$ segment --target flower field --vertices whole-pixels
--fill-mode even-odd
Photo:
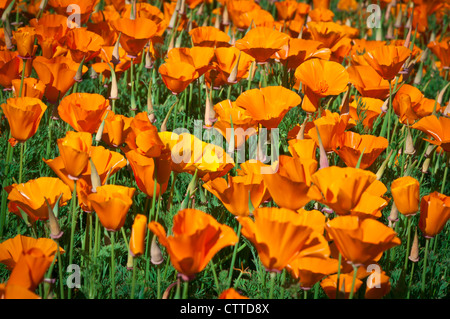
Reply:
[[[0,299],[446,299],[450,282],[450,175],[450,1],[396,0],[367,1],[345,0],[150,0],[0,0],[0,200]]]

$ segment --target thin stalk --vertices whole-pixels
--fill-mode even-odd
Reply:
[[[339,296],[339,292],[340,276],[341,268],[342,256],[340,252],[339,251],[338,259],[338,263],[337,280],[337,285],[336,294],[336,298],[337,300]]]
[[[135,292],[136,276],[136,258],[133,257],[133,262],[132,279],[131,290],[130,299],[134,299]]]
[[[188,299],[188,291],[189,281],[185,281],[183,284],[183,292],[182,299]]]
[[[114,232],[110,232],[111,244],[111,260],[110,275],[112,294],[112,298],[115,299],[115,257],[114,252],[115,240],[115,236]]]
[[[273,297],[274,286],[275,282],[276,274],[275,272],[271,272],[270,275],[270,286],[269,295],[268,299],[272,299]]]
[[[237,232],[238,242],[235,244],[233,253],[231,263],[229,274],[227,282],[227,287],[230,288],[233,274],[233,270],[235,262],[237,252],[238,244],[239,246],[239,241],[241,230],[241,224],[239,223]]]
[[[214,281],[216,288],[217,292],[219,292],[220,291],[218,278],[215,270],[215,265],[213,261],[211,259],[210,265],[211,271],[213,275]]]
[[[21,142],[20,145],[20,160],[19,177],[18,182],[19,184],[22,183],[23,169],[23,157],[25,142]]]
[[[450,164],[450,155],[446,155],[448,156],[447,165],[445,165],[444,175],[443,177],[443,181],[441,186],[440,193],[443,194],[445,189],[446,181],[448,173],[448,167]]]
[[[408,286],[407,292],[407,296],[406,299],[409,299],[410,298],[410,294],[411,290],[410,288],[412,283],[413,274],[414,272],[415,262],[413,262],[412,265],[409,281]]]
[[[356,278],[358,267],[354,265],[352,265],[353,267],[353,276],[351,290],[349,297],[349,299],[353,299],[355,283],[356,282]],[[339,286],[338,287],[339,289]]]
[[[392,84],[390,80],[389,83],[389,89],[390,93],[389,98],[389,106],[387,114],[388,118],[387,119],[387,140],[390,141],[391,133],[390,131],[391,127],[391,118],[392,100]]]
[[[404,269],[405,271],[407,268],[408,258],[410,249],[411,231],[410,232],[411,226],[412,218],[411,216],[407,216],[407,245],[405,254]]]
[[[421,292],[424,293],[425,291],[425,286],[426,274],[427,266],[428,252],[429,242],[429,238],[426,238],[425,251],[424,261],[423,265],[422,278]]]
[[[74,181],[74,188],[72,193],[71,208],[71,216],[72,214],[71,227],[70,243],[69,254],[69,265],[71,265],[73,260],[73,256],[74,236],[76,224],[76,214],[77,208],[76,210],[77,200],[76,185],[76,181]],[[70,300],[71,296],[71,289],[69,289],[68,293],[68,297]]]
[[[23,89],[24,80],[26,68],[27,63],[27,59],[23,59],[23,67],[21,76],[21,80],[19,92],[19,97],[22,97]]]
[[[64,285],[62,268],[62,264],[60,251],[60,247],[59,240],[57,240],[57,257],[58,267],[59,277],[60,295],[60,299],[64,299]]]

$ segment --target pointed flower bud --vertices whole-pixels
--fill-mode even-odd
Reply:
[[[416,228],[410,254],[408,258],[413,262],[418,262],[419,260],[419,246],[417,230]]]
[[[50,233],[50,237],[55,240],[60,239],[63,234],[63,233],[60,228],[58,220],[54,213],[53,209],[52,209],[50,204],[47,199],[46,197],[45,200],[47,205],[49,218],[48,220],[49,222]],[[59,198],[57,202],[54,207],[58,207]]]
[[[156,241],[156,237],[158,236],[153,236],[153,238],[151,244],[151,261],[154,265],[158,265],[162,263],[164,260],[163,256],[162,255],[161,250]]]

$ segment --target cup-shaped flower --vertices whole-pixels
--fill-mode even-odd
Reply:
[[[435,114],[424,117],[411,126],[413,128],[421,131],[434,138],[434,140],[424,139],[432,144],[441,146],[446,153],[450,152],[450,117],[441,116],[438,118]]]
[[[169,90],[174,94],[178,94],[182,92],[188,85],[198,77],[198,74],[194,66],[188,63],[184,62],[175,62],[171,63],[165,63],[160,66],[158,70],[162,78],[164,83]]]
[[[7,99],[6,103],[2,104],[1,107],[8,121],[10,128],[11,136],[20,142],[24,142],[34,135],[37,131],[42,117],[47,108],[47,107],[39,98],[23,97],[11,98]]]
[[[130,239],[129,247],[131,254],[135,257],[139,256],[145,253],[145,238],[147,230],[147,217],[142,214],[136,214],[132,227]]]
[[[230,40],[230,36],[224,32],[212,26],[203,26],[192,29],[189,33],[190,37],[191,35],[193,46],[205,46],[215,48],[224,47],[228,47]]]
[[[102,136],[102,140],[109,145],[113,147],[118,147],[122,145],[125,141],[126,133],[130,126],[131,122],[133,119],[120,114],[115,114],[111,111],[109,111],[105,119],[105,124]]]
[[[261,63],[266,62],[273,54],[279,50],[288,43],[289,36],[281,32],[271,28],[267,27],[256,27],[247,32],[243,38],[236,41],[235,47],[244,52],[255,58],[256,62]]]
[[[228,176],[228,180],[221,178],[215,178],[202,185],[206,189],[220,200],[230,213],[237,216],[249,216],[249,199],[254,207],[259,207],[259,206],[264,198],[265,190],[266,189],[262,179],[261,175],[251,174],[250,175],[238,176]]]
[[[7,190],[9,194],[8,197],[10,204],[23,210],[33,221],[40,220],[48,220],[48,211],[47,200],[50,205],[52,210],[60,195],[63,195],[59,201],[59,205],[65,205],[67,201],[71,199],[71,192],[69,187],[62,181],[58,178],[50,177],[41,177],[21,184],[13,184],[12,187],[8,187]],[[20,216],[20,212],[15,210],[14,211]]]
[[[86,168],[89,162],[90,153],[90,149],[92,144],[92,137],[90,133],[84,132],[78,132],[68,131],[65,137],[57,140],[57,143],[64,166],[66,171],[71,179],[77,179]]]
[[[93,134],[99,127],[102,121],[107,108],[109,107],[109,101],[107,100],[101,95],[94,93],[73,93],[68,95],[62,99],[58,107],[58,112],[61,119],[70,125],[75,130],[79,132],[87,132]]]
[[[318,59],[310,59],[301,64],[295,71],[295,77],[303,84],[302,88],[305,92],[305,96],[302,105],[302,109],[311,113],[315,112],[319,106],[320,99],[327,96],[338,95],[345,91],[349,82],[349,75],[345,68],[340,63]]]
[[[396,206],[399,212],[406,216],[410,216],[414,215],[418,212],[419,208],[420,196],[420,185],[419,181],[414,178],[410,176],[404,176],[396,179],[392,182],[391,187],[391,192]]]
[[[11,81],[14,79],[20,79],[21,69],[23,66],[23,62],[18,56],[17,51],[2,50],[0,53],[0,85],[5,88],[10,88],[12,84]]]
[[[341,299],[348,299],[352,290],[353,275],[346,273],[341,273],[339,279],[340,286],[338,292],[338,297]],[[327,277],[321,281],[320,285],[326,294],[330,299],[336,299],[337,281],[337,274],[334,274]],[[363,283],[360,279],[356,278],[355,283],[353,290],[353,294],[357,292]]]
[[[349,80],[360,94],[364,97],[368,97],[373,98],[384,100],[389,96],[389,82],[376,72],[371,66],[367,65],[352,65],[347,68],[349,75]]]
[[[410,49],[403,46],[387,45],[389,46],[382,46],[375,49],[364,54],[364,58],[369,65],[384,79],[389,81],[393,79],[397,76],[406,60],[412,53]]]
[[[22,93],[22,97],[26,97],[37,98],[41,100],[44,94],[45,90],[45,85],[41,80],[33,78],[25,78],[23,82]],[[11,81],[13,90],[15,95],[15,97],[19,97],[21,79],[15,79]]]
[[[36,35],[35,28],[28,26],[20,28],[15,32],[14,32],[13,36],[16,41],[17,46],[17,50],[20,58],[27,59],[31,59],[34,54],[34,43]]]
[[[257,251],[261,261],[267,271],[281,272],[291,260],[299,254],[306,244],[314,230],[310,225],[304,223],[304,218],[294,211],[283,208],[261,207],[254,210],[254,221],[249,217],[239,217],[237,218],[242,227],[242,234],[253,243]]]
[[[311,176],[317,169],[317,161],[310,159],[305,159],[287,156],[285,155],[280,155],[279,158],[278,171],[273,174],[263,174],[263,180],[272,198],[279,207],[295,210],[299,209],[306,205],[311,200],[307,195],[309,188],[311,185]]]
[[[358,168],[365,169],[371,166],[382,152],[388,147],[388,141],[385,137],[370,135],[361,135],[355,132],[347,131],[342,136],[338,143],[336,152],[348,167],[355,167],[361,157],[360,166]]]
[[[372,218],[361,218],[357,216],[350,216],[339,216],[331,220],[326,223],[326,229],[342,256],[354,265],[357,266],[379,259],[384,251],[401,244],[401,240],[397,236],[396,232],[391,228]]]
[[[217,252],[226,247],[234,245],[238,242],[238,238],[233,229],[227,225],[221,224],[210,215],[199,210],[195,209],[185,209],[178,212],[173,218],[173,224],[172,233],[174,234],[168,237],[162,225],[157,222],[153,221],[148,224],[148,228],[157,236],[160,243],[166,248],[173,266],[186,281],[192,278],[204,269]]]
[[[119,185],[104,185],[96,188],[96,193],[88,194],[88,199],[91,203],[102,225],[109,231],[118,231],[124,225],[127,214],[132,204],[132,200],[135,190],[134,188],[127,187]]]
[[[23,252],[28,250],[34,247],[39,249],[47,256],[50,261],[52,261],[58,249],[56,242],[54,240],[46,238],[35,238],[22,235],[18,234],[13,238],[8,239],[4,241],[0,244],[0,263],[4,264],[11,271],[15,266]],[[59,247],[60,253],[64,253],[64,249],[60,248]]]
[[[424,236],[429,238],[435,236],[441,232],[450,218],[450,197],[443,194],[436,192],[434,192],[427,195],[423,196],[421,202],[420,207],[419,228],[422,232]]]
[[[357,206],[361,199],[362,194],[376,181],[376,175],[372,172],[351,167],[344,167],[330,166],[319,170],[312,175],[311,178],[313,184],[308,191],[308,196],[312,199],[326,205],[340,215],[345,215],[350,214],[353,209]]]
[[[236,105],[245,109],[249,115],[253,117],[253,119],[262,125],[267,128],[277,128],[286,113],[291,109],[299,105],[302,101],[300,96],[293,91],[281,86],[269,86],[258,89],[253,89],[243,92],[236,100]]]
[[[358,122],[362,122],[363,126],[368,129],[372,129],[375,120],[380,116],[384,116],[385,113],[382,112],[382,108],[384,101],[376,98],[364,97],[360,97],[349,103],[349,112],[350,116],[354,121]]]
[[[337,259],[318,257],[305,257],[301,256],[296,258],[295,258],[288,264],[287,268],[293,277],[299,282],[302,289],[307,290],[311,289],[314,285],[316,283],[322,280],[325,276],[333,274],[338,271],[338,261]]]
[[[104,44],[103,38],[99,35],[93,32],[86,30],[88,28],[80,27],[78,28],[74,28],[69,30],[66,35],[63,39],[61,39],[70,51],[72,59],[76,62],[80,63],[84,60],[85,63],[90,61],[100,54],[101,49]]]

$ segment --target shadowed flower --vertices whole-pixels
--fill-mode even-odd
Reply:
[[[57,140],[57,143],[65,169],[68,174],[70,179],[78,179],[81,174],[86,168],[89,162],[90,153],[90,149],[92,145],[92,137],[90,133],[84,132],[78,132],[68,131],[65,137]]]
[[[212,216],[196,209],[185,209],[178,212],[173,218],[173,226],[172,231],[173,235],[167,236],[166,232],[161,224],[153,221],[148,224],[148,228],[157,236],[160,243],[166,248],[173,266],[185,281],[192,279],[195,275],[203,270],[214,256],[218,252],[225,247],[234,245],[238,242],[238,238],[232,228],[226,225],[218,223]]]
[[[6,100],[6,103],[2,104],[1,107],[8,121],[10,128],[11,136],[20,142],[24,142],[30,138],[36,133],[43,115],[47,108],[47,107],[39,98],[23,97],[17,98],[10,98]]]
[[[412,216],[416,214],[419,209],[420,193],[420,186],[419,182],[414,178],[410,176],[404,176],[394,180],[391,185],[391,192],[396,206],[399,212],[406,216]]]
[[[279,157],[278,171],[273,174],[263,174],[263,180],[272,198],[279,207],[295,210],[299,209],[306,205],[311,200],[307,195],[311,182],[311,175],[316,171],[318,163],[313,159],[298,158],[281,155]]]
[[[173,62],[171,63],[165,63],[160,66],[158,70],[166,87],[174,94],[178,94],[182,92],[188,85],[198,77],[198,73],[193,65],[185,62]]]
[[[99,35],[93,32],[87,30],[87,28],[83,28],[74,28],[69,30],[64,38],[60,40],[64,43],[71,52],[71,56],[75,62],[80,63],[84,60],[84,64],[94,58],[99,55],[101,49],[104,44],[103,38]]]
[[[339,279],[340,285],[338,295],[340,299],[348,299],[352,290],[353,275],[346,273],[341,273]],[[337,281],[337,274],[335,274],[327,277],[321,281],[320,285],[326,294],[330,299],[336,299]],[[357,292],[363,283],[360,279],[356,278],[353,290],[353,294]]]
[[[0,50],[0,84],[3,88],[8,89],[10,88],[12,84],[11,81],[14,79],[20,79],[21,70],[23,66],[23,62],[19,57],[17,51]]]
[[[75,131],[82,132],[94,133],[98,128],[102,121],[107,108],[109,107],[109,101],[107,100],[101,95],[93,93],[73,93],[68,95],[62,99],[58,107],[58,112],[61,119],[70,125]]]
[[[191,36],[192,40],[194,46],[205,46],[214,48],[225,47],[229,47],[230,37],[224,32],[212,26],[201,26],[203,27],[198,27],[191,30],[188,34]]]
[[[256,62],[261,63],[266,62],[273,54],[279,50],[288,43],[289,36],[279,31],[266,27],[256,27],[247,32],[243,38],[236,41],[235,47],[244,52],[255,58]]]
[[[22,93],[22,97],[27,97],[36,98],[42,100],[42,98],[44,94],[45,89],[45,85],[41,80],[33,78],[25,78],[23,82]],[[13,81],[12,79],[12,86],[15,97],[19,97],[20,88],[21,82],[22,81],[18,79],[14,79]]]
[[[361,218],[357,216],[339,216],[326,223],[326,229],[333,240],[342,256],[354,265],[357,266],[379,259],[384,251],[401,244],[401,240],[397,236],[396,232],[391,228],[376,220],[371,218]]]
[[[251,200],[253,207],[258,208],[264,198],[265,190],[265,186],[260,175],[250,174],[251,175],[237,176],[232,176],[228,175],[228,180],[221,178],[217,178],[209,181],[202,186],[219,199],[229,212],[237,216],[249,216],[249,200]]]
[[[351,65],[347,69],[349,76],[349,80],[361,95],[361,96],[384,100],[389,96],[389,82],[381,77],[371,66],[367,65]]]
[[[308,290],[312,288],[314,284],[322,280],[326,276],[338,272],[338,260],[329,258],[317,257],[305,257],[301,256],[296,258],[295,258],[288,264],[287,268],[293,277],[299,282],[301,289]]]
[[[11,271],[15,266],[23,252],[28,250],[34,247],[39,248],[50,261],[52,261],[57,251],[57,245],[55,241],[51,239],[45,238],[40,238],[36,239],[31,237],[25,236],[19,234],[12,238],[8,239],[4,241],[0,244],[0,263],[4,264]],[[60,248],[60,253],[64,253],[64,249]]]
[[[22,59],[31,59],[34,54],[34,44],[36,33],[35,28],[28,26],[20,28],[15,32],[14,31],[13,36],[16,42],[19,55]]]
[[[436,115],[431,115],[424,117],[410,127],[421,131],[434,138],[434,140],[424,139],[432,144],[440,146],[446,152],[450,152],[450,118],[444,116],[436,117]]]
[[[132,197],[136,189],[118,185],[104,185],[96,188],[96,192],[88,195],[88,199],[91,203],[101,223],[106,230],[111,231],[117,231],[124,225],[127,214],[132,204]]]
[[[48,207],[45,198],[47,198],[52,210],[61,193],[62,196],[59,202],[60,206],[65,205],[66,202],[72,198],[70,188],[58,178],[50,177],[41,177],[21,184],[13,184],[11,188],[7,188],[10,205],[13,205],[23,210],[29,217],[32,221],[41,220],[48,220]],[[16,214],[21,215],[17,209]]]
[[[249,71],[254,58],[242,51],[234,47],[221,47],[214,50],[214,60],[213,64],[216,68],[218,73],[214,80],[214,87],[218,87],[225,84],[234,84],[238,82],[242,79],[248,77]],[[213,76],[208,75],[212,80]],[[214,70],[211,70],[211,74]]]
[[[236,100],[236,105],[246,110],[249,115],[253,117],[253,119],[262,125],[267,128],[277,128],[286,113],[292,108],[298,106],[301,102],[301,97],[295,92],[281,86],[269,86],[258,89],[247,90],[240,95]]]
[[[360,165],[359,168],[364,169],[369,168],[383,151],[388,147],[388,141],[386,138],[372,135],[361,135],[354,132],[348,131],[343,133],[338,143],[336,152],[348,167],[355,167],[361,157]]]
[[[242,234],[253,243],[257,251],[261,261],[267,271],[280,272],[284,269],[289,262],[299,254],[306,244],[314,230],[309,224],[305,224],[303,217],[294,211],[282,208],[262,207],[254,210],[254,221],[249,217],[238,217],[237,219],[242,226]]]
[[[423,196],[421,201],[420,208],[419,228],[422,232],[425,237],[429,238],[434,237],[442,231],[450,217],[450,197],[443,194],[436,192],[434,192],[427,195]]]
[[[397,76],[406,60],[411,54],[411,50],[403,46],[387,45],[389,46],[382,46],[375,49],[364,54],[363,57],[372,68],[384,79],[389,81],[393,79]]]

